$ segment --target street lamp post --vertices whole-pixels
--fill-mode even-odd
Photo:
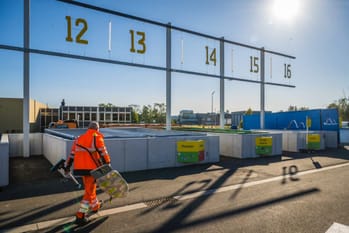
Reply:
[[[213,98],[215,93],[214,89],[211,93],[211,117],[213,117]]]
[[[213,97],[215,93],[215,91],[212,91],[211,96],[211,113],[213,113]]]

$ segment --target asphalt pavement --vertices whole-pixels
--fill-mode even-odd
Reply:
[[[296,177],[297,173],[318,169],[349,162],[349,147],[341,145],[338,149],[331,149],[309,153],[294,153],[284,152],[282,156],[263,157],[252,159],[235,159],[222,156],[220,162],[211,164],[196,164],[180,167],[121,173],[129,184],[130,192],[126,198],[114,199],[111,203],[107,203],[102,207],[105,214],[114,214],[113,210],[119,210],[136,207],[141,205],[151,209],[163,203],[173,201],[175,197],[216,189],[246,182],[247,177],[249,182],[266,180],[275,177],[284,177],[285,181]],[[61,221],[67,221],[72,219],[79,206],[83,191],[76,186],[71,180],[64,179],[57,173],[50,173],[51,164],[42,156],[32,156],[28,158],[10,158],[10,185],[1,188],[0,195],[0,232],[34,232],[38,230],[44,231],[53,227]],[[101,199],[106,196],[98,192]]]

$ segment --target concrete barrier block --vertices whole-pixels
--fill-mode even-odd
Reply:
[[[206,144],[205,144],[207,148],[207,154],[205,157],[206,162],[218,162],[220,159],[220,140],[219,136],[208,136],[207,139]]]
[[[340,134],[340,143],[349,143],[349,128],[341,128],[339,132]]]
[[[45,134],[43,136],[43,154],[46,159],[53,165],[57,163],[61,158],[67,159],[67,158],[70,153],[73,140],[69,140],[63,139],[53,135]]]
[[[126,162],[125,157],[125,140],[117,140],[119,141],[107,139],[106,138],[105,142],[109,155],[110,155],[112,168],[118,170],[116,171],[122,172],[126,171],[125,166],[126,166],[125,163]]]
[[[147,146],[147,139],[129,139],[125,141],[125,170],[127,171],[146,170],[148,166],[147,161],[148,163]]]
[[[0,148],[0,187],[5,186],[7,186],[9,183],[9,145],[8,136],[7,134],[3,134],[1,135]]]
[[[176,144],[177,140],[173,138],[149,138],[148,141],[148,169],[162,168],[167,167],[172,167],[176,165]]]

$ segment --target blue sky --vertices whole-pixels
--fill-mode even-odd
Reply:
[[[349,20],[349,1],[341,0],[310,0],[296,1],[284,12],[281,8],[275,11],[276,0],[166,0],[117,0],[79,0],[86,3],[163,23],[170,23],[175,26],[258,47],[295,56],[295,60],[268,54],[266,56],[266,81],[293,85],[297,88],[266,86],[266,110],[276,111],[285,110],[291,105],[313,108],[324,108],[335,100],[349,95],[349,84],[348,80],[349,68],[349,30],[346,24]],[[164,28],[128,19],[80,8],[52,0],[31,0],[31,48],[87,56],[123,61],[133,63],[165,67],[166,63],[166,32]],[[101,103],[112,103],[118,106],[127,106],[131,104],[146,105],[156,103],[166,103],[166,75],[164,71],[152,70],[134,67],[83,61],[42,55],[32,54],[30,72],[30,97],[56,108],[64,97],[67,105],[97,105]],[[172,68],[188,70],[210,74],[219,75],[219,43],[213,40],[199,37],[172,30]],[[215,111],[219,111],[219,80],[214,78],[176,73],[172,73],[172,114],[176,114],[182,109],[192,109],[197,112],[209,112],[211,108],[211,93],[215,91],[213,105]],[[0,44],[22,47],[23,43],[23,0],[1,0],[0,5]],[[0,97],[23,97],[22,53],[0,49]],[[260,84],[234,81],[225,81],[225,110],[234,111],[250,109],[260,110]],[[259,80],[259,75],[249,72],[250,56],[259,56],[259,51],[225,44],[225,75],[250,80]],[[88,40],[88,45],[66,41],[67,31],[67,23],[66,16],[70,16],[73,23],[71,33],[74,38],[80,32],[82,24],[73,26],[77,19],[82,18],[87,22],[88,28],[82,39]],[[141,50],[143,46],[137,42],[142,36],[136,32],[144,32],[146,49],[144,54],[130,52],[131,42],[131,29],[135,37],[134,48]],[[208,46],[209,54],[216,48],[217,65],[205,65],[205,46]],[[283,64],[291,64],[292,79],[284,79],[283,74]],[[109,21],[112,25],[111,50],[109,50]]]

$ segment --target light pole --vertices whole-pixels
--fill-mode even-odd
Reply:
[[[212,91],[211,94],[211,113],[213,113],[213,97],[215,93],[215,91]]]
[[[214,89],[211,93],[211,119],[212,121],[213,113],[213,98],[215,93]],[[212,124],[211,122],[211,126],[212,128]]]

